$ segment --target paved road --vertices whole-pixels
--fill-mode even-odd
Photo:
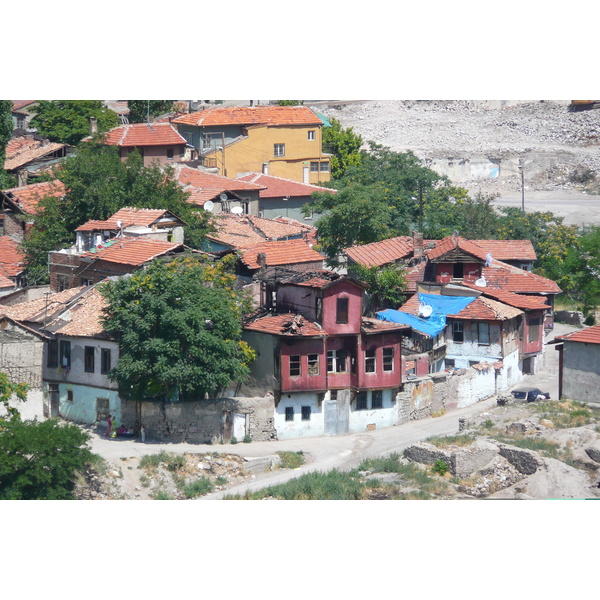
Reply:
[[[457,433],[459,418],[472,416],[486,411],[496,405],[495,397],[465,408],[452,411],[440,417],[424,419],[385,429],[340,436],[308,438],[234,445],[181,444],[143,443],[135,440],[107,439],[92,433],[92,451],[109,460],[157,453],[163,450],[175,453],[197,453],[218,452],[239,454],[248,457],[261,457],[271,455],[279,451],[303,451],[308,462],[298,469],[275,471],[257,474],[254,479],[250,482],[202,497],[202,500],[220,499],[226,494],[243,494],[246,490],[253,491],[267,486],[281,483],[310,471],[327,471],[334,468],[349,469],[358,466],[364,459],[403,451],[407,446],[435,435],[451,435]],[[550,391],[552,399],[557,397],[558,383],[558,355],[553,346],[547,346],[545,366],[539,374],[526,377],[522,384],[535,385],[544,391]],[[553,332],[547,337],[546,341],[573,330],[571,326],[557,324]]]

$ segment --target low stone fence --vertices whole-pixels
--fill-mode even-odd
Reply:
[[[568,324],[578,326],[583,326],[585,318],[581,311],[556,311],[554,314],[554,321],[556,322]]]

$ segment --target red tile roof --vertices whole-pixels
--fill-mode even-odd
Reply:
[[[18,276],[24,269],[24,263],[25,257],[20,248],[19,244],[14,240],[7,236],[0,236],[0,273],[9,278]]]
[[[20,110],[28,106],[37,102],[38,101],[32,100],[13,100],[13,106],[12,111],[15,112]]]
[[[141,265],[155,258],[183,248],[183,244],[169,242],[138,237],[122,237],[109,240],[102,248],[84,253],[80,256],[87,258],[92,258],[109,262],[128,265],[137,266]]]
[[[596,325],[591,327],[567,334],[555,337],[558,340],[562,340],[585,343],[600,344],[600,325]]]
[[[432,261],[437,261],[446,254],[457,249],[474,256],[485,262],[487,253],[480,246],[473,242],[464,238],[457,236],[449,236],[439,241],[434,248],[427,252],[428,259]]]
[[[463,282],[462,285],[466,287],[480,291],[485,295],[514,307],[526,310],[546,310],[552,307],[545,302],[545,297],[518,294],[507,290],[485,287],[485,288]]]
[[[140,123],[120,126],[112,129],[105,134],[104,143],[108,145],[114,145],[122,147],[147,146],[156,146],[177,145],[186,144],[186,140],[177,131],[170,123]]]
[[[218,189],[232,191],[248,191],[264,189],[264,186],[235,179],[231,179],[223,176],[184,166],[176,168],[176,177],[180,183],[198,188]]]
[[[490,253],[493,258],[501,261],[514,260],[535,261],[537,257],[531,241],[527,240],[470,240],[474,243],[481,247],[486,253]]]
[[[12,198],[16,205],[22,209],[25,213],[33,215],[36,214],[38,204],[41,199],[48,196],[57,197],[61,197],[65,195],[66,191],[64,184],[59,180],[49,181],[12,188],[3,191]]]
[[[18,303],[12,306],[0,306],[0,313],[18,321],[33,322],[42,322],[51,318],[60,311],[62,311],[78,294],[89,288],[81,287],[76,287],[59,292],[24,302]]]
[[[411,256],[413,252],[413,238],[405,235],[368,244],[353,246],[344,250],[347,256],[353,261],[368,267],[375,266],[381,266],[403,258],[407,258]]]
[[[361,331],[366,334],[392,331],[409,330],[410,326],[402,324],[390,322],[372,318],[362,317],[361,322]]]
[[[302,239],[295,239],[283,241],[268,241],[248,249],[242,253],[241,259],[244,264],[251,269],[259,269],[258,254],[264,253],[266,258],[266,265],[271,266],[288,265],[312,262],[317,262],[322,263],[324,256],[314,250]]]
[[[255,107],[213,107],[175,118],[172,122],[178,124],[184,124],[204,127],[230,125],[257,125],[261,124],[270,125],[310,125],[321,126],[322,122],[311,109],[303,106],[259,106]]]
[[[318,323],[308,320],[299,314],[291,313],[264,316],[257,318],[244,324],[243,329],[245,330],[283,336],[306,337],[327,337],[326,333]]]
[[[487,282],[487,288],[497,288],[517,293],[543,293],[556,294],[562,291],[558,285],[552,280],[497,260],[492,260],[491,266],[482,268],[482,273]]]
[[[168,214],[173,215],[169,211],[161,209],[142,209],[138,208],[124,207],[104,221],[98,220],[91,220],[76,229],[75,231],[110,230],[118,230],[122,227],[138,226],[143,227],[149,227],[162,217]],[[121,225],[117,224],[120,221]]]
[[[10,140],[6,147],[6,156],[4,165],[4,169],[8,170],[12,170],[66,147],[66,144],[57,143],[33,139],[33,136],[19,136]]]
[[[266,189],[262,189],[258,194],[261,199],[288,197],[306,197],[315,192],[329,192],[333,194],[338,193],[335,189],[312,185],[260,173],[248,173],[237,178],[238,180],[265,186]]]

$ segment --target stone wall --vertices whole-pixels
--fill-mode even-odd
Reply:
[[[556,311],[554,314],[554,321],[560,323],[564,323],[577,326],[583,326],[585,317],[581,311],[568,311]]]
[[[217,400],[203,400],[187,402],[141,402],[141,419],[146,439],[166,441],[176,443],[182,442],[199,443],[219,443],[228,441],[233,433],[227,426],[227,413],[246,415],[246,433],[255,441],[266,441],[278,438],[274,426],[274,404],[272,395],[261,398],[224,398]],[[128,426],[132,426],[137,422],[135,402],[122,400],[121,411],[123,423]]]

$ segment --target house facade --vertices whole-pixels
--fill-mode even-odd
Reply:
[[[312,184],[330,181],[330,156],[322,152],[322,133],[323,121],[309,108],[302,106],[258,106],[254,107],[214,107],[177,117],[171,121],[188,143],[196,149],[205,166],[218,169],[219,174],[234,178],[246,172],[258,172]]]
[[[406,326],[362,318],[362,294],[365,286],[349,278],[340,277],[327,271],[268,276],[261,283],[262,305],[266,311],[248,320],[244,325],[244,340],[257,349],[258,357],[252,367],[251,379],[239,390],[242,395],[273,395],[275,407],[275,427],[279,439],[324,435],[334,435],[396,425],[399,419],[396,396],[402,384],[403,362],[401,354],[401,339]]]

